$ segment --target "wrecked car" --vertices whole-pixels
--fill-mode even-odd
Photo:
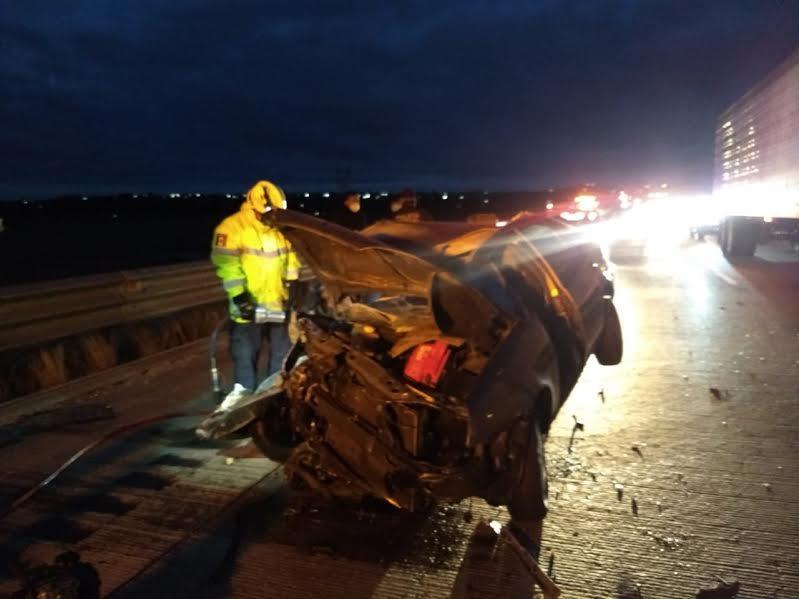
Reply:
[[[503,228],[467,223],[381,221],[358,233],[303,214],[276,210],[268,216],[292,244],[318,284],[318,293],[299,315],[299,337],[280,372],[262,384],[257,392],[230,410],[210,417],[198,431],[206,438],[219,438],[245,426],[264,455],[285,462],[285,473],[292,486],[333,498],[358,499],[374,496],[402,509],[416,510],[438,500],[452,502],[478,496],[493,505],[507,505],[513,518],[534,521],[546,514],[546,477],[542,441],[592,353],[605,366],[621,361],[623,338],[613,300],[613,283],[598,247],[565,223],[533,217],[519,218]]]

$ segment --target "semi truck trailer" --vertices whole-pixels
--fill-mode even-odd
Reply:
[[[715,162],[713,196],[725,215],[719,224],[719,243],[725,256],[753,256],[757,244],[778,235],[787,236],[795,243],[799,240],[799,47],[789,57],[720,115],[715,134]]]

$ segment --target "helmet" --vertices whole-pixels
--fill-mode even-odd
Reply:
[[[274,209],[285,209],[287,205],[285,194],[281,188],[269,181],[261,180],[256,183],[246,194],[247,202],[258,214],[263,214]]]

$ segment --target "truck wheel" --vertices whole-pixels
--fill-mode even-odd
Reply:
[[[594,349],[594,353],[598,362],[602,365],[616,365],[621,362],[623,353],[623,339],[619,317],[614,305],[611,301],[607,301],[605,308],[605,317],[602,331]]]
[[[760,236],[762,221],[758,218],[734,216],[726,219],[722,222],[720,233],[720,243],[723,254],[728,257],[747,256],[753,256]]]

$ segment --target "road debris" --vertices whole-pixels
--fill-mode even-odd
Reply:
[[[714,387],[709,387],[709,391],[714,398],[720,401],[726,401],[730,399],[730,392],[727,390],[723,390],[723,391],[718,388]]]
[[[680,539],[674,536],[665,536],[654,532],[648,529],[645,534],[653,539],[657,545],[661,547],[661,551],[667,550],[671,551],[679,549],[683,543],[683,539]]]
[[[91,564],[81,561],[79,554],[73,551],[67,551],[57,556],[52,565],[48,564],[28,568],[23,565],[19,574],[25,587],[14,595],[22,599],[29,598],[54,599],[64,597],[74,597],[78,599],[94,599],[100,597],[100,579],[97,571]]]
[[[604,389],[600,389],[600,390],[598,393],[598,395],[602,403],[605,403],[605,396]]]
[[[500,531],[500,535],[506,542],[510,548],[514,550],[521,562],[541,589],[543,594],[544,599],[555,599],[561,595],[561,591],[558,587],[541,568],[537,561],[525,550],[507,526],[503,526]]]
[[[633,515],[637,517],[638,515],[638,506],[637,502],[635,498],[631,498],[631,507]]]
[[[574,419],[574,424],[571,435],[568,447],[568,453],[572,453],[572,447],[576,432],[579,431],[583,431],[584,427],[583,423],[579,422],[576,416],[572,414],[572,418]]]
[[[614,482],[614,489],[616,490],[617,496],[618,501],[621,501],[623,497],[624,485],[618,482]]]
[[[640,459],[644,459],[643,453],[638,445],[633,445],[630,449],[642,458]]]
[[[733,599],[737,596],[740,589],[740,581],[729,583],[719,577],[719,585],[711,589],[700,589],[696,595],[696,599]]]

